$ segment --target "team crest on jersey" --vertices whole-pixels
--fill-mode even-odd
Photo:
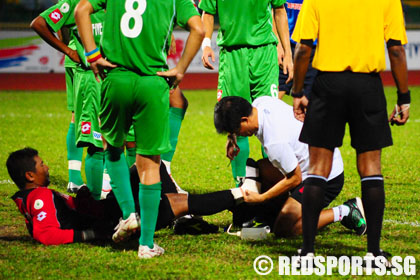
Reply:
[[[43,201],[41,199],[37,199],[34,203],[34,209],[38,210],[42,208],[44,205]]]
[[[222,90],[220,89],[218,90],[217,91],[217,101],[219,102],[222,98]]]
[[[47,213],[43,211],[41,212],[37,215],[37,220],[41,222],[43,220],[46,218],[47,214]]]
[[[49,14],[49,17],[53,22],[55,24],[60,21],[63,17],[61,11],[59,9],[55,9],[54,11]]]
[[[82,122],[81,125],[81,130],[82,134],[90,134],[91,132],[91,122]]]

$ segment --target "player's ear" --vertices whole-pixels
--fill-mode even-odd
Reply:
[[[25,172],[25,177],[27,182],[33,182],[35,179],[35,173],[32,171],[29,171]]]

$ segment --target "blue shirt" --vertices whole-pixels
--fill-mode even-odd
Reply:
[[[304,0],[288,0],[286,1],[285,6],[288,18],[289,32],[290,36],[292,36],[297,20],[303,1]],[[291,43],[296,44],[296,42],[290,38]],[[316,45],[316,39],[313,44]]]

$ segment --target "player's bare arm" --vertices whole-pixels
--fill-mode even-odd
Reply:
[[[278,41],[277,47],[278,63],[281,69],[283,69],[283,65],[284,55],[285,55],[284,50],[281,43],[281,39],[279,38],[276,26],[276,25],[277,24],[273,24],[272,29],[274,34],[276,37]],[[274,12],[272,10],[272,19],[273,23],[275,22],[274,16]]]
[[[291,49],[290,42],[290,37],[288,25],[288,20],[286,11],[284,5],[280,7],[274,9],[274,18],[278,36],[279,37],[284,51],[283,66],[283,73],[289,75],[286,84],[293,79],[293,65]]]
[[[187,40],[185,50],[182,55],[180,59],[175,67],[167,71],[163,72],[157,72],[157,75],[168,78],[171,80],[173,88],[177,87],[181,81],[190,63],[196,54],[200,47],[205,34],[203,25],[199,16],[193,16],[187,22],[190,32],[189,36]]]
[[[392,46],[388,48],[388,54],[390,59],[391,69],[397,88],[399,93],[406,94],[409,92],[408,87],[408,78],[406,58],[405,49],[401,44],[396,46]],[[390,123],[398,125],[404,125],[407,121],[409,117],[409,103],[407,104],[396,104],[396,105],[389,118]]]
[[[49,28],[47,23],[42,16],[38,16],[31,22],[30,27],[35,31],[36,31],[39,36],[52,47],[66,55],[72,60],[77,63],[81,63],[80,58],[75,50],[73,50],[67,46],[67,45],[54,35],[53,31]]]
[[[90,16],[94,11],[92,6],[89,1],[85,0],[81,0],[77,6],[74,13],[75,19],[84,48],[87,53],[91,52],[97,48],[94,40],[91,21]],[[95,61],[90,63],[91,68],[94,73],[97,80],[99,81],[98,77],[99,75],[101,79],[105,78],[104,68],[113,68],[117,66],[113,64],[101,57]]]
[[[293,103],[293,107],[295,118],[300,121],[304,120],[306,110],[308,102],[307,98],[303,95],[304,81],[305,77],[308,67],[310,59],[311,52],[312,48],[305,44],[298,44],[295,49],[294,64],[294,77],[292,89],[292,95],[294,98]]]
[[[203,53],[202,58],[202,63],[205,68],[212,70],[214,70],[214,66],[210,63],[209,58],[211,58],[211,59],[214,64],[215,60],[215,56],[214,52],[211,47],[210,42],[211,44],[211,39],[214,27],[214,15],[210,14],[207,13],[203,11],[202,19],[206,33],[205,36],[205,40],[203,43],[202,49]]]

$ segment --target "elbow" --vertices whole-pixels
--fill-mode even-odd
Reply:
[[[31,22],[29,26],[30,26],[30,28],[36,31],[39,30],[40,25],[41,21],[43,18],[39,16],[37,17]]]
[[[401,45],[397,46],[393,46],[388,48],[388,52],[390,59],[401,59],[405,58],[405,50],[403,46]]]

